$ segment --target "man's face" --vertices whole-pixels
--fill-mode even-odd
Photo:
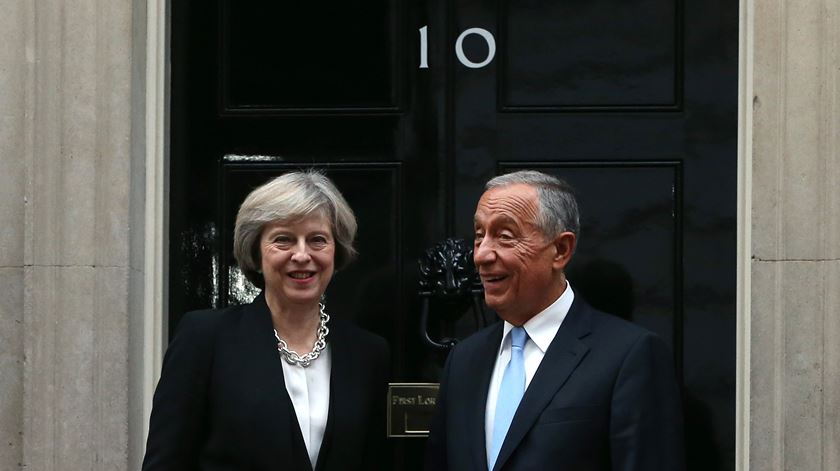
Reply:
[[[529,185],[517,184],[489,190],[482,195],[477,207],[474,220],[475,236],[474,260],[484,287],[486,304],[493,309],[504,319],[516,325],[520,325],[547,307],[559,297],[565,287],[562,283],[562,269],[565,264],[557,261],[557,247],[553,241],[546,238],[536,224],[538,209],[537,189]]]

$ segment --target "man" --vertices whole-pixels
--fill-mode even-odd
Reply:
[[[444,370],[436,414],[427,447],[426,470],[612,470],[667,471],[684,469],[683,435],[679,396],[670,351],[657,336],[635,325],[596,310],[575,295],[564,274],[576,246],[579,229],[578,208],[570,187],[563,181],[536,171],[521,171],[490,179],[476,209],[474,261],[484,285],[486,303],[504,320],[474,334],[452,349]]]

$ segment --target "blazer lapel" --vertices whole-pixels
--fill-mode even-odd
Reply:
[[[539,416],[581,361],[589,350],[589,347],[579,340],[591,332],[591,320],[587,305],[577,296],[566,318],[551,343],[523,397],[516,412],[496,462],[495,469],[501,469],[507,460],[536,421]]]
[[[504,322],[497,322],[494,328],[490,329],[487,334],[474,353],[472,357],[467,359],[474,367],[476,373],[473,383],[468,386],[468,390],[474,391],[476,400],[471,402],[471,409],[465,423],[469,427],[468,434],[474,469],[487,469],[485,418],[486,414],[487,394],[503,331]]]
[[[353,405],[347,403],[348,399],[343,386],[352,383],[352,372],[358,370],[348,363],[352,355],[349,350],[349,345],[344,340],[344,330],[339,322],[333,322],[330,329],[329,345],[331,362],[330,381],[329,387],[330,391],[327,421],[324,434],[319,452],[315,470],[320,471],[325,468],[330,449],[333,445],[333,436],[336,427],[335,423],[337,415],[335,410],[346,410]]]
[[[282,363],[277,350],[276,341],[273,336],[273,326],[270,312],[265,302],[264,294],[260,294],[251,304],[247,306],[242,319],[242,349],[249,349],[245,357],[250,364],[242,366],[252,370],[253,393],[261,396],[256,410],[251,412],[266,429],[262,431],[264,445],[257,448],[260,457],[255,457],[255,461],[262,464],[262,468],[268,469],[282,467],[282,463],[278,463],[278,457],[284,457],[295,464],[294,469],[311,469],[311,465],[294,408],[285,386]]]

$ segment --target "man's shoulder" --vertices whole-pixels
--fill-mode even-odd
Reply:
[[[500,320],[471,334],[457,343],[453,349],[453,351],[470,351],[486,346],[488,342],[495,342],[497,343],[501,341],[501,333],[503,329],[503,321]]]
[[[450,366],[453,370],[460,371],[468,371],[473,369],[480,364],[484,364],[497,353],[501,340],[501,336],[503,329],[503,321],[498,321],[473,333],[457,343],[448,354],[448,359],[451,364]]]
[[[593,337],[604,343],[609,343],[610,349],[621,351],[625,350],[629,351],[640,344],[653,344],[658,348],[665,346],[665,341],[659,335],[645,327],[611,314],[589,307],[592,331]]]
[[[588,306],[590,316],[593,330],[603,330],[611,332],[617,335],[632,337],[636,337],[653,333],[644,327],[612,314],[601,311],[590,306]]]

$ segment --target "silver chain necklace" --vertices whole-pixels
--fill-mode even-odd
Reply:
[[[294,351],[288,349],[288,345],[279,335],[276,329],[274,329],[274,334],[277,341],[277,349],[283,359],[291,365],[298,365],[305,368],[309,366],[312,362],[317,359],[326,346],[326,337],[329,333],[329,328],[326,326],[330,319],[329,315],[325,313],[325,305],[319,302],[320,312],[320,317],[319,326],[317,332],[317,339],[312,350],[308,353],[301,355]]]

